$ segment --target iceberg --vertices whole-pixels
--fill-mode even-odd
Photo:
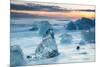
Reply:
[[[38,28],[39,26],[39,35],[43,37],[49,29],[52,29],[51,24],[47,21],[42,21],[40,22]]]
[[[94,20],[87,18],[82,17],[82,18],[77,20],[76,22],[75,20],[75,23],[79,30],[88,30],[94,27],[95,27],[95,18]]]
[[[82,38],[89,43],[95,43],[95,28],[91,28],[90,30],[83,30],[82,33]]]
[[[60,42],[63,43],[72,43],[72,36],[69,34],[63,34],[60,36],[61,38]]]
[[[21,46],[15,45],[13,46],[11,46],[10,53],[10,59],[11,67],[18,66],[19,66],[23,65],[24,61],[24,58],[22,50],[20,47]]]
[[[73,21],[70,21],[66,26],[65,24],[65,29],[68,30],[77,30],[77,27]]]
[[[68,30],[88,30],[94,27],[95,27],[95,19],[91,19],[83,17],[82,18],[75,21],[70,21],[66,26],[65,24],[65,29]]]
[[[35,25],[32,25],[34,26],[30,29],[28,30],[31,31],[37,31],[38,29],[39,28]]]
[[[38,59],[42,59],[51,58],[59,55],[58,49],[56,43],[54,36],[54,33],[52,28],[48,21],[42,21],[40,25],[40,29],[39,32],[42,37],[42,41],[38,46],[35,51],[35,57]]]
[[[86,45],[86,41],[84,40],[80,40],[79,45]]]

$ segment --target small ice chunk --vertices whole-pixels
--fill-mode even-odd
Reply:
[[[24,60],[22,49],[21,50],[20,46],[16,45],[12,46],[11,45],[10,54],[10,60],[11,66],[19,66],[23,64]]]
[[[28,30],[33,31],[37,31],[38,29],[38,27],[36,26],[34,26],[30,29]]]
[[[63,43],[71,43],[72,41],[72,36],[69,34],[63,34],[60,36],[61,38],[60,42]]]
[[[82,39],[79,43],[79,45],[85,45],[87,43],[83,40]]]
[[[95,43],[95,29],[89,29],[91,30],[86,30],[82,31],[82,35],[83,39],[89,43]]]

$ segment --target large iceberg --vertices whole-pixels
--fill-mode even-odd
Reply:
[[[75,22],[75,23],[79,30],[87,30],[92,28],[95,27],[95,19],[93,20],[88,18],[84,18],[84,17],[80,19]]]
[[[39,33],[42,37],[43,38],[42,41],[38,46],[35,51],[35,57],[38,59],[42,59],[51,58],[56,56],[59,55],[58,49],[56,43],[54,36],[54,33],[52,28],[48,21],[42,21],[40,25],[38,26],[40,26]]]
[[[10,63],[11,67],[17,66],[19,66],[23,65],[24,61],[24,58],[22,50],[20,47],[21,46],[15,45],[13,46],[11,46],[10,53],[10,61],[11,65]]]
[[[70,21],[66,26],[65,24],[65,29],[68,30],[87,30],[92,28],[95,27],[95,19],[91,19],[83,17],[82,18],[75,21]]]

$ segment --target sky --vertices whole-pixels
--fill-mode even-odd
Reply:
[[[92,4],[93,5],[94,4],[95,6],[95,1],[97,0],[15,0],[18,1],[33,1],[44,2],[48,2],[61,3],[72,3],[81,4],[79,3],[84,4]]]
[[[11,14],[12,12],[15,13],[28,14],[28,15],[43,16],[52,18],[65,19],[78,19],[82,17],[91,18],[95,18],[95,6],[93,5],[86,5],[72,4],[60,3],[62,4],[58,3],[54,3],[42,2],[28,1],[20,1],[16,0],[18,1],[12,0],[11,1],[11,5],[12,3],[11,8]],[[20,7],[20,6],[17,5],[24,5]],[[29,7],[24,7],[24,6],[28,6]],[[15,7],[13,6],[16,5]]]

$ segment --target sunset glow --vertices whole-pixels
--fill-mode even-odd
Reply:
[[[42,16],[49,17],[53,18],[51,17],[55,18],[53,17],[58,18],[66,18],[64,19],[69,18],[73,18],[71,19],[84,17],[89,18],[94,18],[95,17],[95,13],[93,12],[88,12],[82,11],[78,11],[64,12],[54,12],[40,11],[35,11],[21,10],[11,10],[11,12],[20,13],[32,15]]]

